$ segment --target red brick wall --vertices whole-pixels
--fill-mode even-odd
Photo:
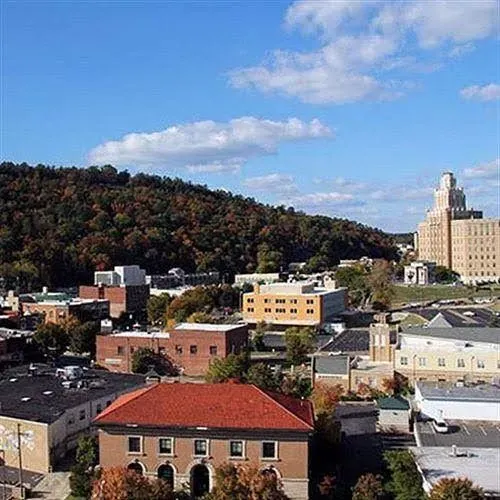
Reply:
[[[133,312],[145,310],[150,292],[149,285],[139,285],[135,286],[127,286],[123,287],[117,286],[80,286],[78,295],[82,298],[101,298],[110,300],[110,316],[117,318],[124,312]]]
[[[117,337],[102,335],[97,337],[96,358],[98,364],[107,368],[112,371],[126,372],[131,370],[132,351],[140,347],[150,348],[157,352],[164,348],[166,354],[174,363],[182,368],[184,374],[192,376],[203,376],[206,372],[210,363],[215,357],[224,358],[232,352],[239,353],[248,342],[248,327],[244,325],[230,332],[215,332],[191,330],[170,330],[170,338]],[[210,347],[216,347],[216,354],[211,354]],[[196,352],[191,353],[191,346],[196,346]],[[123,348],[119,354],[118,347]]]

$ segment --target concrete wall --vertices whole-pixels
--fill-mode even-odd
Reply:
[[[408,410],[396,410],[380,409],[378,419],[379,426],[385,428],[393,428],[399,431],[404,432],[409,432],[409,419],[410,415]]]
[[[500,402],[476,402],[436,400],[416,399],[417,406],[423,414],[431,418],[442,418],[452,420],[468,420],[489,421],[500,422]]]

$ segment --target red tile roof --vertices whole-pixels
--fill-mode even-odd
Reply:
[[[178,384],[159,383],[133,392],[119,398],[100,414],[95,420],[96,424],[114,424],[119,425],[134,424],[142,426],[177,427],[200,427],[234,429],[270,429],[308,431],[313,430],[314,420],[312,406],[308,400],[300,400],[287,396],[264,391],[253,385],[239,384]]]

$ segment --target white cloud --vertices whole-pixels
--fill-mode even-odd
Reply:
[[[491,101],[500,99],[500,85],[498,84],[490,83],[490,84],[482,86],[475,85],[467,87],[461,90],[460,94],[463,98],[467,99],[483,101]]]
[[[470,42],[462,45],[458,45],[452,48],[449,52],[449,57],[454,58],[459,58],[465,55],[474,51],[476,46],[472,43]]]
[[[315,192],[317,193],[301,194],[303,195],[293,196],[288,198],[281,203],[299,207],[306,207],[332,205],[342,205],[354,203],[358,203],[352,194],[337,192]]]
[[[89,154],[89,162],[95,164],[113,164],[119,166],[151,166],[162,167],[166,170],[179,167],[186,168],[192,172],[234,172],[250,159],[255,157],[276,154],[279,144],[333,136],[331,130],[316,119],[306,123],[294,117],[284,121],[265,120],[253,117],[241,117],[225,123],[210,121],[204,121],[172,126],[162,131],[149,133],[129,133],[119,140],[106,142],[91,150]]]
[[[472,179],[476,178],[487,179],[493,179],[497,178],[500,174],[500,157],[498,159],[469,168],[464,169],[462,175],[466,178]]]
[[[280,193],[293,193],[298,190],[293,177],[289,175],[273,173],[268,175],[247,178],[241,183],[248,188],[257,191],[266,191]]]
[[[238,88],[250,87],[265,92],[275,92],[311,103],[346,103],[364,100],[394,99],[403,95],[408,89],[408,82],[388,77],[387,73],[398,68],[421,72],[435,71],[442,65],[439,61],[427,62],[418,60],[422,50],[432,54],[446,44],[452,57],[456,57],[471,49],[471,42],[493,35],[496,24],[496,0],[488,0],[473,2],[413,0],[408,2],[364,1],[339,0],[330,2],[299,0],[290,5],[285,17],[285,25],[319,37],[322,48],[308,52],[272,51],[267,61],[259,65],[234,70],[229,74],[231,84]]]

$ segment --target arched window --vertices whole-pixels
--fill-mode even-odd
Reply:
[[[157,474],[159,479],[161,479],[167,483],[173,490],[174,488],[174,470],[172,466],[168,464],[162,464],[158,469]]]
[[[143,475],[144,473],[144,468],[141,463],[137,462],[133,462],[129,464],[127,468],[130,471],[132,471],[140,475]]]

